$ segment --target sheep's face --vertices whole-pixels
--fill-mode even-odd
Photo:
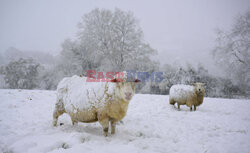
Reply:
[[[135,83],[133,82],[119,82],[117,85],[122,99],[125,101],[127,101],[131,100],[134,95],[135,91]]]
[[[193,86],[194,84],[196,94],[200,95],[204,95],[205,91],[204,86],[206,84],[202,83],[194,83]]]
[[[121,99],[125,101],[130,101],[134,95],[135,93],[135,85],[137,82],[141,82],[138,80],[136,80],[132,82],[127,82],[122,80],[120,81],[114,80],[116,81],[111,81],[114,82],[115,82],[117,87],[117,92],[118,92]]]

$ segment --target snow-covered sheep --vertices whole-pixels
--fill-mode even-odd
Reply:
[[[194,111],[196,111],[196,106],[198,106],[202,104],[203,102],[205,91],[204,87],[204,83],[194,83],[191,85],[173,85],[170,89],[169,99],[169,103],[173,105],[176,103],[177,103],[179,111],[180,109],[180,105],[187,105],[189,108],[190,106],[190,111],[192,111],[192,106],[194,106]]]
[[[53,125],[56,126],[57,124],[58,117],[64,113],[66,113],[70,115],[73,125],[78,122],[82,122],[89,123],[99,121],[103,128],[104,134],[106,136],[108,135],[109,123],[110,121],[111,125],[111,134],[115,134],[115,128],[116,122],[120,121],[126,114],[130,100],[131,100],[135,93],[135,86],[136,82],[141,82],[137,79],[131,82],[126,81],[126,76],[120,79],[114,79],[109,82],[86,82],[87,78],[85,77],[74,76],[72,77],[65,78],[58,84],[57,91],[57,101],[55,105],[55,109],[53,115]]]

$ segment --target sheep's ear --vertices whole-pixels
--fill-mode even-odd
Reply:
[[[115,78],[111,80],[109,81],[111,82],[122,82],[122,79],[119,79]]]
[[[140,82],[142,82],[138,79],[135,79],[134,83],[135,81],[135,83]]]
[[[196,86],[196,83],[191,83],[191,85]]]
[[[118,82],[116,78],[115,78],[111,80],[109,81],[111,82]]]
[[[206,86],[206,83],[201,83],[202,86]]]

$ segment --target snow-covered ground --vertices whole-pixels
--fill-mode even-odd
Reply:
[[[117,134],[105,138],[102,134],[102,129],[99,123],[79,124],[72,127],[70,119],[66,114],[60,117],[58,123],[64,123],[64,125],[56,127],[52,127],[52,114],[54,107],[56,96],[54,91],[27,90],[0,90],[0,152],[12,153],[67,152],[75,153],[86,152],[118,153],[153,152],[171,152],[210,153],[218,152],[222,153],[237,152],[243,153],[250,152],[250,100],[246,100],[205,98],[204,104],[199,107],[196,112],[190,112],[186,106],[181,106],[181,111],[177,111],[173,106],[169,105],[168,96],[152,95],[145,95],[137,94],[130,103],[127,115],[123,121],[125,123],[117,125]]]

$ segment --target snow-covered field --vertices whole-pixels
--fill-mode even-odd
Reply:
[[[137,94],[130,103],[127,115],[123,121],[125,123],[117,125],[117,131],[115,135],[107,137],[102,136],[102,129],[99,123],[80,124],[72,126],[69,116],[65,114],[59,118],[59,123],[64,123],[64,125],[56,127],[52,127],[52,114],[54,107],[56,96],[54,91],[27,90],[0,90],[0,152],[12,153],[67,152],[75,153],[86,152],[128,153],[143,152],[170,152],[213,153],[218,152],[222,153],[237,152],[243,153],[250,152],[250,100],[246,100],[205,98],[204,104],[199,107],[196,112],[190,112],[186,106],[181,106],[181,111],[177,111],[173,106],[169,105],[168,96],[152,95],[145,95]]]

